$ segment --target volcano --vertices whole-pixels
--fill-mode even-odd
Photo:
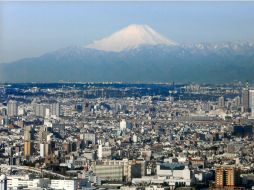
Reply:
[[[132,24],[114,33],[108,37],[102,39],[98,41],[96,41],[86,46],[88,48],[105,51],[119,52],[132,49],[139,47],[143,45],[176,45],[176,42],[167,38],[163,36],[147,25],[142,25]]]

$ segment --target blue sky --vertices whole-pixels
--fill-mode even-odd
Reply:
[[[213,42],[230,41],[247,41],[254,42],[254,2],[0,2],[0,63],[11,61],[26,57],[36,56],[61,48],[74,45],[85,45],[93,41],[109,35],[114,32],[130,24],[147,24],[165,36],[179,43]]]

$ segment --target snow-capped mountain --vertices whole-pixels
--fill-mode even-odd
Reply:
[[[131,25],[108,37],[84,47],[69,47],[45,54],[39,57],[23,59],[10,63],[0,64],[0,82],[55,82],[59,80],[77,82],[102,82],[107,81],[114,82],[118,81],[129,82],[168,82],[172,81],[181,82],[197,82],[220,83],[230,82],[239,80],[244,81],[254,82],[253,74],[254,66],[254,45],[251,43],[236,42],[184,44],[177,43],[162,36],[146,25]]]
[[[121,30],[114,33],[110,36],[94,42],[93,43],[86,46],[88,48],[106,51],[120,52],[121,51],[133,49],[143,45],[176,45],[176,43],[172,40],[168,39],[157,32],[149,26],[147,25],[141,25],[133,24],[121,29]]]

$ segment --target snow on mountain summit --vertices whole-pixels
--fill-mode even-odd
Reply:
[[[121,30],[114,33],[110,36],[94,42],[86,46],[88,48],[100,50],[107,51],[119,52],[124,50],[133,49],[138,47],[141,45],[173,45],[177,44],[173,41],[164,37],[157,32],[149,26],[147,25],[141,25],[133,24],[121,29]]]

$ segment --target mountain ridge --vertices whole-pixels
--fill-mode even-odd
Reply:
[[[37,57],[24,59],[5,64],[0,64],[0,81],[5,82],[55,82],[59,81],[84,82],[114,82],[118,81],[127,82],[169,82],[173,81],[180,82],[201,82],[218,83],[231,82],[235,80],[254,81],[252,72],[254,69],[254,45],[251,43],[245,43],[241,42],[237,43],[229,42],[225,43],[213,43],[179,44],[163,36],[147,25],[131,25],[114,33],[110,36],[102,39],[86,46],[75,46],[63,48]]]
[[[80,47],[69,47],[45,54],[39,57],[24,59],[7,64],[0,64],[0,81],[5,82],[56,82],[60,80],[74,82],[105,82],[103,81],[114,82],[118,81],[125,82],[169,82],[173,81],[180,82],[201,82],[218,83],[231,82],[237,80],[254,82],[252,72],[254,69],[254,48],[252,43],[229,43],[228,45],[212,44],[207,44],[191,45],[187,46],[186,44],[172,46],[160,45],[147,45],[124,51],[118,52],[109,52]]]

